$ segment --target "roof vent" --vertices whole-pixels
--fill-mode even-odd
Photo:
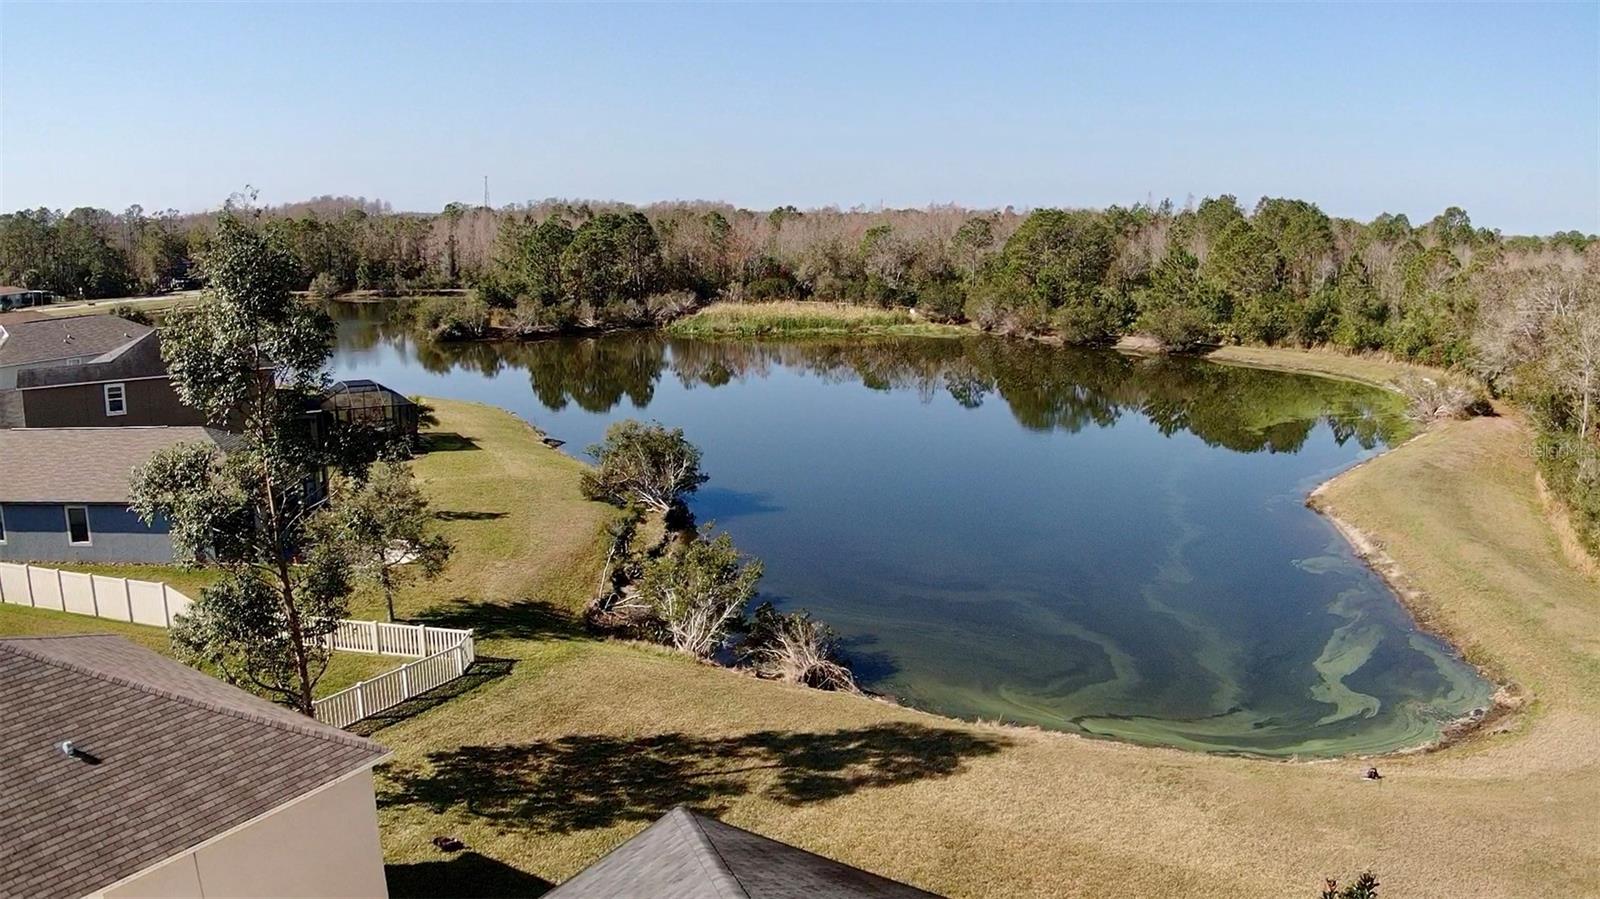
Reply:
[[[101,761],[98,757],[78,747],[70,740],[63,740],[57,747],[63,754],[69,758],[77,759],[91,765],[97,765]]]

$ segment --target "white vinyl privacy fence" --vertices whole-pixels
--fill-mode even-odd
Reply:
[[[476,659],[472,630],[343,619],[328,640],[334,650],[413,658],[412,662],[314,702],[317,720],[342,728],[393,707],[463,675]],[[168,627],[193,604],[189,597],[164,583],[88,574],[26,564],[0,563],[0,602],[73,613],[132,623]]]

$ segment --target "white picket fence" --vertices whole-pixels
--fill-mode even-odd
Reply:
[[[416,639],[425,644],[436,639],[442,641],[449,634],[457,635],[453,644],[373,678],[314,702],[314,709],[318,720],[337,727],[344,727],[388,709],[462,676],[475,660],[475,644],[470,630],[460,630],[386,625],[381,623],[345,621],[340,631],[351,625],[378,624],[380,634],[383,627],[396,627],[417,633]],[[335,634],[336,647],[339,635]]]
[[[400,667],[314,702],[317,719],[337,727],[345,727],[462,676],[475,660],[475,644],[471,630],[343,619],[328,640],[333,650],[414,658]],[[26,564],[0,563],[0,602],[169,628],[175,618],[189,609],[192,599],[163,583],[82,573]]]

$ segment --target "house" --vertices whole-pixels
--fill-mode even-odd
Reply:
[[[0,561],[172,562],[172,543],[165,523],[147,525],[128,508],[130,474],[158,451],[180,443],[206,442],[225,452],[238,445],[236,435],[207,427],[131,427],[111,428],[0,429]]]
[[[680,806],[546,895],[548,899],[610,899],[614,897],[651,897],[655,899],[912,899],[938,898],[932,894],[738,828]]]
[[[0,896],[189,897],[230,896],[382,897],[387,895],[371,771],[391,755],[382,746],[287,710],[112,635],[0,638],[0,682],[5,684],[4,714],[0,714],[0,770],[6,774],[0,794]]]
[[[110,351],[85,362],[25,368],[17,371],[12,415],[0,417],[0,426],[44,428],[171,425],[198,426],[208,423],[203,412],[184,403],[173,388],[161,355],[161,333],[152,330]]]
[[[48,291],[30,289],[16,286],[0,286],[0,312],[37,306],[53,304],[57,299],[56,295]]]
[[[124,347],[153,331],[151,327],[110,315],[82,315],[21,320],[0,324],[0,389],[11,389],[17,386],[17,375],[21,370],[85,363]]]

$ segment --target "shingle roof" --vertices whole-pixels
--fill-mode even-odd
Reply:
[[[0,771],[5,771],[0,811],[0,897],[79,895],[106,887],[350,773],[383,761],[388,751],[376,743],[321,724],[229,686],[113,635],[0,639],[0,683],[6,684],[0,721]],[[65,739],[92,759],[67,757],[58,746]]]
[[[238,436],[217,429],[194,426],[131,427],[34,429],[26,428],[0,429],[0,502],[27,503],[126,503],[129,498],[129,481],[133,470],[150,459],[155,452],[179,443],[208,442],[226,451],[238,446]]]
[[[660,899],[904,899],[936,895],[796,848],[679,807],[546,895],[548,899],[608,899],[612,897],[649,897]]]
[[[109,315],[86,315],[42,319],[6,325],[7,336],[0,343],[0,366],[24,365],[76,357],[95,357],[128,343],[150,332],[151,327]]]
[[[16,382],[19,389],[164,376],[167,372],[161,353],[160,333],[152,331],[89,362],[24,369],[18,372]]]

